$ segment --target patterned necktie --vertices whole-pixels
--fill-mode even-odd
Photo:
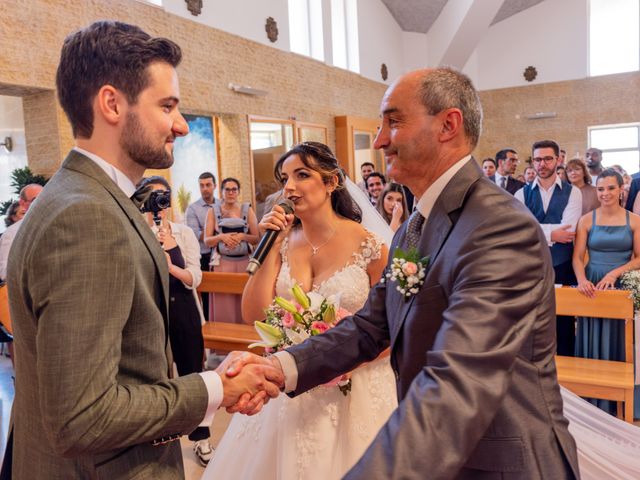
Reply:
[[[505,176],[501,177],[500,184],[501,188],[506,189],[506,185],[507,177],[503,177]]]
[[[423,215],[417,210],[413,212],[408,221],[407,229],[406,234],[406,244],[408,248],[416,248],[419,242],[422,231],[422,227],[425,219]]]
[[[152,191],[152,185],[148,185],[137,189],[134,193],[130,198],[137,207],[140,210],[144,204],[149,197]]]

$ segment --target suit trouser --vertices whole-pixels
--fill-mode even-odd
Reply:
[[[202,253],[200,260],[201,270],[204,272],[210,272],[210,265],[209,267],[211,257],[211,253]],[[201,293],[200,295],[202,302],[203,311],[205,318],[205,320],[209,320],[209,293]]]
[[[575,317],[563,316],[556,316],[557,346],[557,354],[564,356],[575,356]],[[571,260],[554,266],[555,278],[555,283],[565,285],[576,285],[577,281],[573,269]]]

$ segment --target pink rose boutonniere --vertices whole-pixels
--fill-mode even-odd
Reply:
[[[417,294],[424,281],[426,274],[426,269],[429,264],[429,256],[421,258],[418,250],[414,248],[404,251],[398,248],[394,253],[394,257],[388,271],[383,279],[385,282],[385,278],[396,283],[396,290],[407,300],[413,295]]]

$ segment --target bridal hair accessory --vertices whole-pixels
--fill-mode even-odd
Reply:
[[[420,254],[416,248],[411,248],[407,251],[397,248],[394,252],[394,257],[388,271],[381,281],[384,283],[385,278],[397,283],[396,290],[401,293],[406,301],[413,295],[417,294],[424,281],[426,270],[429,264],[429,256],[420,258]]]
[[[319,335],[333,327],[344,317],[352,314],[339,306],[339,296],[332,295],[326,298],[316,292],[305,293],[299,285],[295,284],[290,290],[292,297],[291,301],[277,295],[273,301],[265,310],[266,317],[264,321],[257,321],[253,323],[262,341],[249,345],[249,348],[264,347],[267,353],[282,350],[289,346],[300,344],[311,336]],[[337,386],[345,396],[351,389],[351,380],[346,374],[324,385],[328,386]]]

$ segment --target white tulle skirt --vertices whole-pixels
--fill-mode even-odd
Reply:
[[[352,377],[352,391],[345,397],[336,386],[320,386],[293,399],[283,395],[269,402],[260,414],[251,417],[235,414],[215,452],[215,456],[206,469],[203,476],[204,480],[235,479],[283,479],[326,480],[339,479],[357,462],[397,405],[395,379],[387,358],[378,360],[356,370]]]
[[[582,480],[640,480],[640,428],[616,418],[603,411],[565,389],[561,388],[564,405],[564,415],[570,421],[569,430],[576,442],[578,450],[578,458]]]

